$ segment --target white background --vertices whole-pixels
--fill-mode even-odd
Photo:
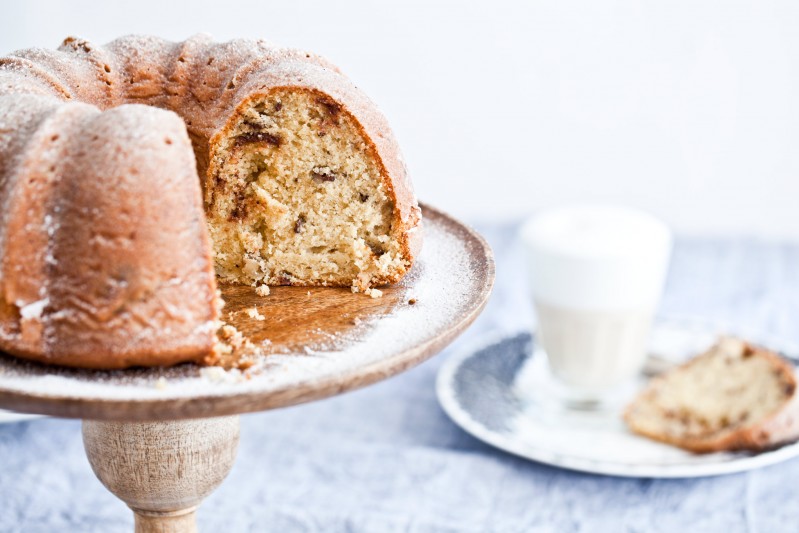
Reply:
[[[799,3],[788,1],[741,2],[688,0],[663,2],[563,1],[516,2],[497,0],[470,3],[318,1],[308,2],[179,2],[143,0],[124,3],[72,1],[66,2],[20,2],[3,6],[0,16],[0,52],[31,46],[55,47],[71,33],[102,43],[124,33],[150,33],[177,40],[203,30],[219,38],[258,37],[319,52],[340,65],[384,110],[400,139],[420,198],[472,220],[516,218],[543,206],[576,201],[602,201],[640,206],[667,220],[679,233],[696,235],[741,234],[799,241]]]

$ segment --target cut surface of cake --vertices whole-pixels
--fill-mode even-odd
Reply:
[[[77,38],[67,38],[58,50],[26,49],[0,59],[0,350],[45,363],[94,368],[167,365],[188,361],[213,364],[219,313],[215,300],[216,280],[253,285],[351,286],[366,293],[375,285],[397,282],[409,270],[421,246],[421,215],[395,138],[378,108],[334,66],[314,54],[275,47],[263,41],[240,40],[217,44],[203,34],[179,43],[151,37],[129,35],[101,47]]]
[[[215,250],[217,271],[222,279],[251,284],[263,281],[271,285],[309,284],[363,287],[396,281],[406,268],[400,224],[395,224],[390,185],[380,179],[382,172],[377,151],[352,116],[336,102],[320,92],[277,89],[266,96],[254,97],[241,109],[228,133],[224,135],[212,157],[206,190],[209,226]]]
[[[708,351],[654,379],[627,408],[625,419],[630,428],[638,434],[700,453],[740,450],[760,451],[799,439],[799,407],[796,396],[796,379],[793,367],[777,354],[750,344],[737,338],[725,337]]]

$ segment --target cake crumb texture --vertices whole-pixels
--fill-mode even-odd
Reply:
[[[412,263],[403,247],[402,227],[394,223],[395,209],[379,158],[351,115],[339,104],[323,94],[308,90],[280,89],[271,93],[269,97],[256,99],[243,108],[229,135],[221,141],[214,157],[212,187],[206,195],[209,230],[214,243],[217,274],[224,280],[247,284],[348,286],[355,283],[365,289],[374,284],[397,281]]]
[[[727,450],[762,450],[799,438],[799,413],[796,396],[796,377],[792,366],[775,353],[751,345],[740,339],[725,337],[708,351],[654,379],[648,386],[627,408],[624,419],[634,432],[696,452],[709,452]]]

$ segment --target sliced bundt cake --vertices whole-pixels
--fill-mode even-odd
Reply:
[[[22,357],[62,365],[105,368],[212,361],[216,339],[215,271],[223,280],[237,283],[352,286],[357,290],[399,280],[409,269],[421,245],[421,216],[396,142],[381,112],[335,67],[313,54],[273,47],[259,40],[216,43],[201,35],[178,44],[151,37],[129,36],[100,47],[80,39],[68,38],[57,51],[28,48],[0,60],[0,349]]]

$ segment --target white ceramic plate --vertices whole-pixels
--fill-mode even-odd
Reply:
[[[527,332],[490,339],[479,347],[472,347],[455,354],[443,365],[438,375],[437,390],[439,401],[452,420],[473,436],[502,450],[542,463],[583,472],[628,477],[674,478],[708,476],[739,472],[777,463],[799,455],[799,443],[760,453],[718,453],[698,455],[632,434],[626,427],[621,417],[622,406],[637,391],[635,386],[621,393],[617,409],[600,412],[579,412],[554,409],[534,400],[537,387],[544,386],[547,369],[544,355],[534,346],[533,337]],[[650,353],[661,365],[679,362],[709,347],[721,333],[734,333],[756,343],[778,351],[796,363],[799,358],[799,347],[779,340],[710,323],[688,320],[658,321],[653,330]],[[637,386],[642,386],[646,379],[642,376]]]

